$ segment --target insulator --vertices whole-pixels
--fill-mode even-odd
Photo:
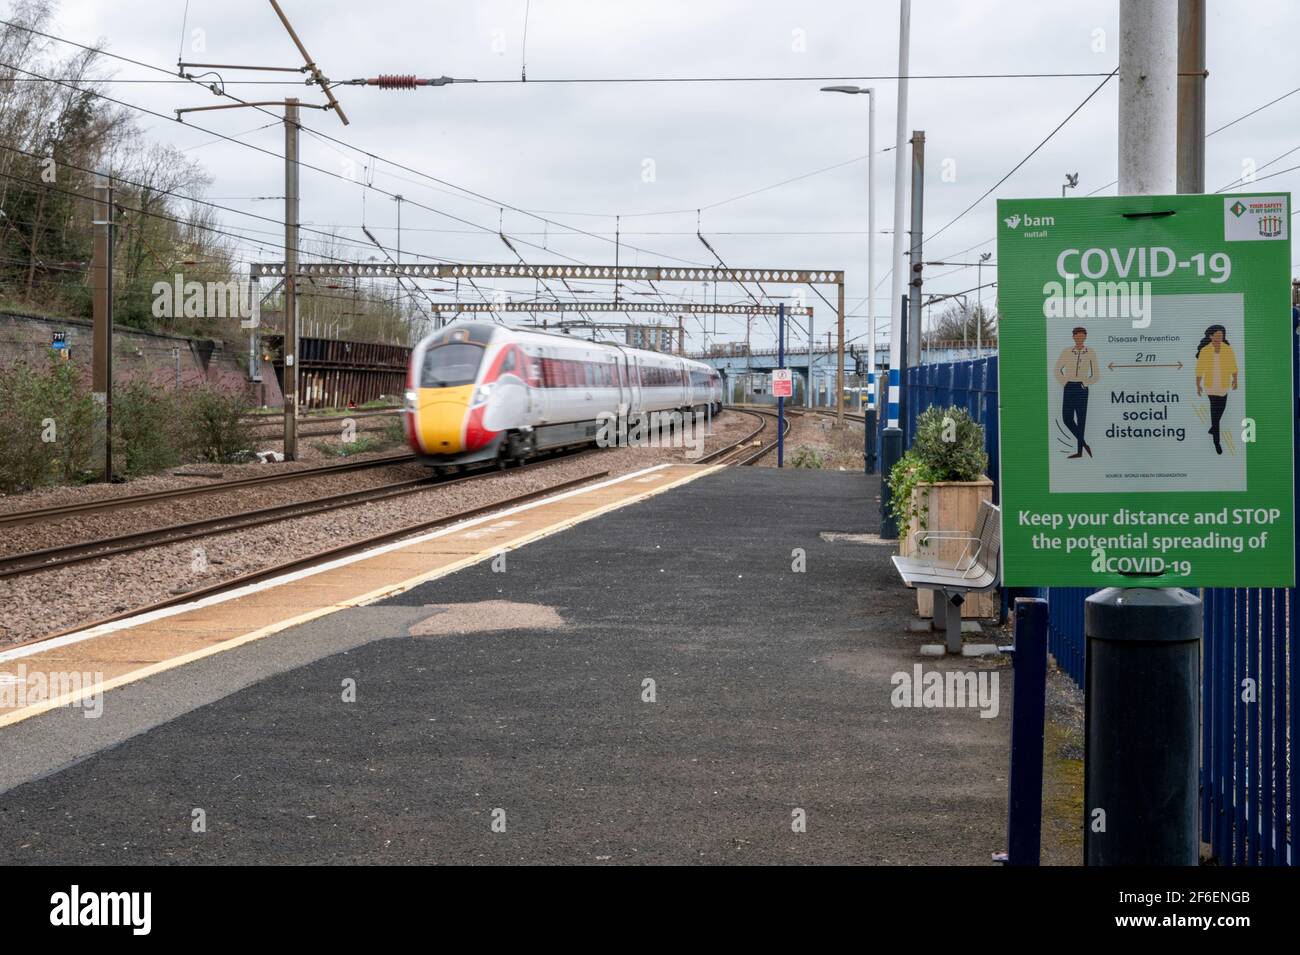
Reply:
[[[417,77],[413,74],[380,74],[375,84],[382,89],[415,89]]]

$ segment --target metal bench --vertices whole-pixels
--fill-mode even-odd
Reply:
[[[892,560],[906,586],[915,589],[928,589],[934,591],[933,612],[936,626],[942,620],[946,636],[946,648],[949,653],[961,653],[961,608],[967,593],[992,590],[998,585],[1000,573],[1001,537],[1000,507],[984,500],[980,505],[975,528],[971,531],[918,531],[912,536],[921,550],[932,541],[966,541],[963,550],[955,560],[941,560],[925,556],[893,556]]]

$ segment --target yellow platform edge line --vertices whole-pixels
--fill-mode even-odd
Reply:
[[[92,686],[0,715],[0,729],[53,710],[76,704],[90,697],[255,641],[290,628],[349,608],[365,606],[489,559],[504,551],[518,548],[620,508],[642,501],[723,469],[726,465],[714,465],[630,497],[618,500],[486,549],[420,575],[262,627],[236,637],[138,669]]]

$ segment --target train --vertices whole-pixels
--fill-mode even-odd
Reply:
[[[719,371],[704,363],[669,354],[580,339],[569,335],[483,323],[468,322],[451,325],[420,340],[411,353],[402,417],[407,441],[421,462],[436,468],[493,460],[501,466],[519,463],[545,451],[596,443],[602,424],[611,414],[633,421],[652,412],[722,412],[723,382]]]

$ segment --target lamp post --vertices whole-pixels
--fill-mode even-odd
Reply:
[[[869,135],[868,158],[868,247],[867,251],[868,317],[868,339],[873,345],[868,350],[868,362],[867,366],[869,386],[875,379],[875,322],[874,273],[875,213],[874,158],[876,152],[875,137],[875,89],[852,86],[831,86],[821,88],[821,91],[844,93],[853,95],[867,94],[869,102],[868,114]]]
[[[963,293],[951,293],[944,295],[931,295],[924,303],[925,306],[931,306],[951,298],[961,299],[963,315],[963,353],[968,348],[968,336],[967,327],[970,312],[969,308],[967,295]]]
[[[982,322],[983,318],[982,309],[982,267],[992,256],[993,252],[986,252],[979,255],[977,270],[976,345],[976,357],[979,357],[982,345]]]

